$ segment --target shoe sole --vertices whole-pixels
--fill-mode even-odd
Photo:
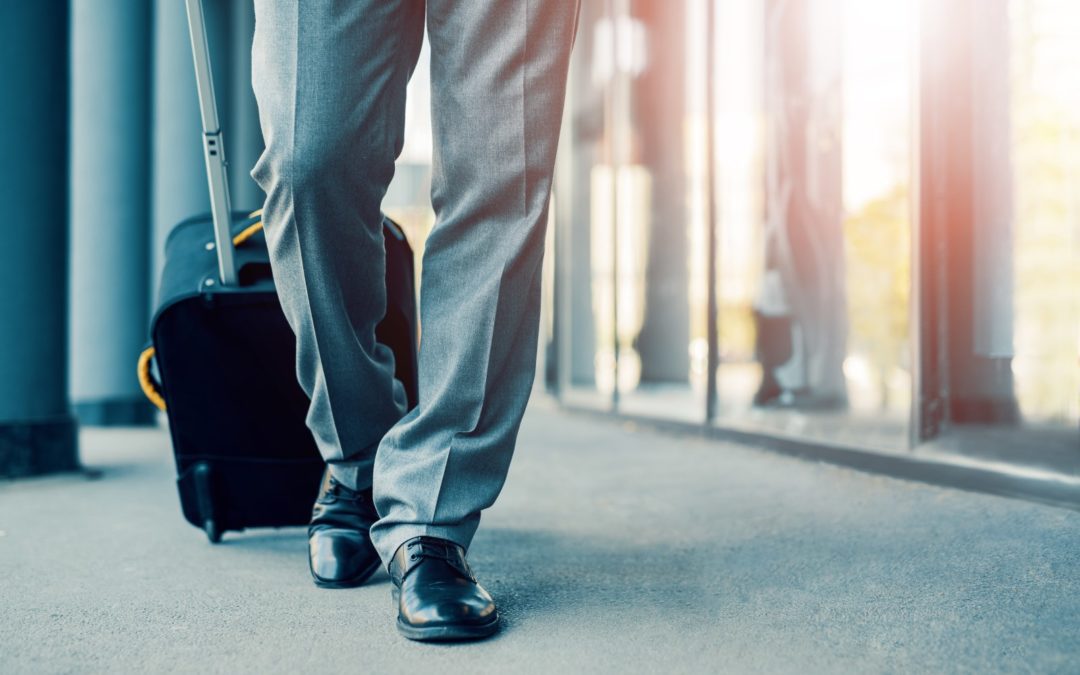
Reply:
[[[375,572],[379,568],[381,561],[375,560],[371,565],[356,576],[345,580],[327,580],[317,576],[311,567],[309,558],[309,570],[316,586],[328,589],[348,589],[357,587],[364,584]]]
[[[446,642],[476,640],[492,636],[499,630],[499,617],[497,613],[489,623],[474,625],[469,624],[422,627],[411,626],[398,618],[397,627],[398,632],[408,639],[423,642]]]

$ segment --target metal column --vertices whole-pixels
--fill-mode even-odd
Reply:
[[[599,3],[582,3],[574,55],[571,61],[567,95],[569,123],[563,133],[570,139],[566,146],[570,151],[565,159],[565,169],[559,180],[574,187],[563,196],[566,220],[559,225],[562,238],[559,249],[564,259],[561,278],[559,320],[562,324],[560,331],[559,357],[561,361],[560,394],[564,395],[577,388],[590,389],[595,386],[595,366],[597,330],[592,297],[593,275],[590,213],[591,209],[590,175],[593,165],[599,161],[600,145],[603,132],[603,97],[599,95],[591,77],[592,55],[596,47],[596,26],[603,16],[603,6]]]
[[[5,98],[0,111],[0,202],[4,207],[4,223],[0,228],[0,463],[0,476],[9,478],[78,468],[75,426],[67,396],[66,316],[67,312],[68,58],[69,6],[67,0],[0,3],[0,68],[4,74]]]
[[[78,418],[83,424],[148,424],[154,420],[153,410],[140,392],[133,365],[146,336],[149,304],[148,289],[150,155],[149,151],[151,18],[149,5],[141,0],[124,0],[102,3],[92,0],[73,0],[71,30],[72,123],[71,128],[71,292],[70,313],[71,395]]]
[[[684,37],[686,14],[684,3],[658,3],[637,1],[634,5],[635,17],[647,27],[651,49],[647,49],[648,61],[645,70],[633,83],[633,124],[639,156],[636,160],[646,167],[653,182],[647,237],[647,264],[645,268],[645,308],[643,324],[637,345],[642,361],[642,382],[687,384],[690,368],[688,348],[691,340],[691,311],[689,293],[689,241],[686,191],[687,181],[682,126],[686,117],[686,50],[660,47],[680,44]]]
[[[913,445],[940,435],[948,423],[1013,424],[1021,421],[1012,375],[1013,286],[1010,130],[1008,82],[994,77],[1009,64],[1008,13],[1005,1],[936,3],[924,0],[921,7],[919,221],[916,237],[916,324],[913,339],[916,345],[917,378],[913,414]]]

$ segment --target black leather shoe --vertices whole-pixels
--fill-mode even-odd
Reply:
[[[326,469],[309,526],[309,568],[317,586],[329,588],[351,588],[363,583],[379,568],[380,560],[370,538],[370,528],[379,517],[373,503],[371,490],[355,491],[338,482]]]
[[[498,630],[499,616],[491,596],[478,584],[467,563],[464,549],[451,541],[430,537],[417,537],[407,541],[398,548],[388,568],[394,586],[393,595],[398,608],[397,629],[408,639],[424,641],[444,641],[477,639],[493,635]]]

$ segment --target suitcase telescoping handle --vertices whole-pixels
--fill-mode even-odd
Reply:
[[[203,143],[217,253],[221,284],[228,286],[237,284],[237,272],[231,230],[231,208],[223,141],[214,91],[202,0],[185,0],[193,54],[201,117]]]

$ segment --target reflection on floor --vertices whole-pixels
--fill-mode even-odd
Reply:
[[[716,421],[717,426],[751,432],[757,432],[880,452],[906,452],[908,447],[908,421],[905,415],[893,412],[878,413],[844,410],[805,411],[781,408],[756,408],[750,404],[753,392],[736,399],[731,389],[721,392],[719,416]],[[688,385],[668,384],[648,384],[620,394],[618,410],[619,414],[692,424],[703,424],[705,417],[705,396]],[[566,405],[591,410],[611,410],[611,397],[594,390],[574,388],[561,398]]]
[[[911,455],[963,464],[974,462],[995,465],[1006,470],[1050,472],[1080,478],[1080,430],[1068,424],[1022,424],[1010,426],[976,425],[947,425],[938,437],[911,448],[908,410],[800,410],[792,408],[758,408],[750,404],[753,391],[746,386],[750,379],[741,384],[728,379],[721,382],[719,413],[713,425],[717,428],[892,455]],[[691,425],[702,425],[705,418],[705,394],[685,384],[642,384],[632,391],[620,393],[617,413],[628,416]],[[560,398],[569,407],[597,411],[612,411],[611,395],[580,386],[570,390]]]

